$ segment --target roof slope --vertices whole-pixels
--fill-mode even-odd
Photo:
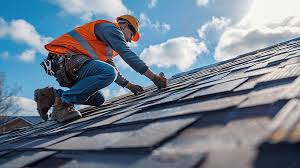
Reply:
[[[0,116],[0,117],[5,118],[6,118],[4,122],[4,119],[2,119],[0,120],[0,124],[3,124],[9,122],[13,120],[20,119],[24,120],[28,123],[32,125],[40,123],[44,121],[40,116],[6,116],[8,117],[4,116]]]
[[[154,86],[148,87],[143,94],[137,96],[129,95],[109,100],[106,104],[98,108],[87,108],[82,111],[84,118],[67,123],[57,123],[53,121],[44,122],[25,129],[17,130],[0,136],[0,161],[1,167],[86,167],[106,167],[110,168],[129,167],[137,168],[142,167],[170,167],[174,168],[193,167],[209,168],[220,167],[300,167],[299,149],[300,131],[300,76],[300,37],[268,48],[242,55],[230,60],[173,76],[169,81],[169,87],[163,90],[157,90]]]

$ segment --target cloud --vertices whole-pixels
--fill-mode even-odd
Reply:
[[[154,65],[160,67],[169,68],[167,67],[175,66],[181,70],[183,71],[189,68],[192,64],[196,62],[198,56],[199,56],[203,53],[209,52],[204,42],[200,42],[196,39],[192,37],[178,37],[176,38],[170,39],[165,42],[161,43],[162,44],[151,45],[147,48],[143,50],[140,56],[148,65]]]
[[[117,97],[123,95],[127,93],[129,93],[129,91],[128,90],[124,88],[119,88],[121,89],[112,90],[112,94],[111,97]]]
[[[300,5],[300,1],[296,0],[291,0],[287,3],[286,1],[282,0],[272,1],[274,0],[266,0],[262,1],[258,0],[254,0],[253,4],[246,15],[237,23],[233,25],[226,28],[224,32],[221,36],[217,46],[215,49],[215,59],[218,61],[229,59],[234,57],[248,52],[266,47],[289,39],[299,36],[300,32],[300,13],[297,7]],[[268,6],[268,10],[266,11],[266,6]]]
[[[209,0],[196,0],[197,5],[200,6],[207,6],[209,2]]]
[[[38,115],[36,102],[33,100],[28,98],[22,97],[12,96],[14,97],[11,97],[14,103],[14,107],[10,108],[8,112],[6,114],[10,115],[27,116],[36,116]],[[17,109],[19,109],[19,112],[15,114],[13,112]]]
[[[109,0],[111,1],[105,0],[56,0],[52,3],[54,3],[57,5],[62,8],[62,12],[66,14],[68,14],[80,17],[81,21],[89,21],[96,17],[103,17],[114,18],[120,15],[132,13],[131,12],[123,3],[122,0]]]
[[[107,99],[110,97],[111,93],[110,89],[109,88],[105,88],[101,90],[101,91],[104,96],[106,100]]]
[[[141,25],[141,27],[148,27],[154,29],[159,32],[164,33],[168,32],[171,28],[171,25],[170,25],[166,23],[161,23],[157,21],[154,24],[150,19],[145,13],[141,13],[139,18]]]
[[[23,97],[15,97],[16,101],[16,105],[17,103],[20,107],[21,109],[19,114],[18,112],[18,115],[23,116],[27,115],[28,116],[36,116],[38,115],[36,102],[34,100]]]
[[[154,8],[156,6],[157,2],[157,0],[149,0],[148,7],[149,8]]]
[[[40,35],[36,30],[35,27],[26,21],[21,19],[15,20],[10,21],[12,22],[7,22],[2,18],[0,16],[0,37],[4,37],[6,36],[12,40],[18,43],[21,43],[26,44],[29,48],[19,55],[20,60],[27,62],[34,62],[36,53],[38,53],[45,54],[44,45],[52,40],[52,39],[53,38]]]
[[[2,37],[6,35],[8,30],[7,27],[8,29],[8,24],[7,23],[4,19],[0,17],[0,37]]]
[[[33,49],[30,49],[26,50],[22,53],[21,54],[19,58],[23,61],[29,63],[35,62],[34,61],[36,52],[37,51]]]
[[[213,30],[217,30],[218,31],[222,30],[226,27],[231,23],[231,20],[227,18],[223,17],[218,17],[220,18],[213,16],[211,20],[207,22],[203,25],[202,25],[200,29],[197,30],[199,31],[197,31],[200,38],[205,39],[206,39],[206,34],[211,31]]]
[[[45,38],[40,35],[39,34],[35,29],[34,26],[24,20],[12,20],[9,27],[9,34],[12,39],[18,42],[22,42],[26,44],[27,44],[33,48],[38,49],[41,51],[41,49],[45,40]]]
[[[103,93],[103,94],[106,100],[111,98],[114,97],[115,97],[128,93],[128,90],[124,88],[114,89],[105,88],[100,91]]]

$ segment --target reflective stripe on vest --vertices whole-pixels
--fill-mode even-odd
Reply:
[[[80,43],[80,44],[93,58],[94,59],[98,59],[98,56],[97,55],[90,45],[79,33],[74,30],[71,31],[67,33],[69,35]]]

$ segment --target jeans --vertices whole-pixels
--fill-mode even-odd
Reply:
[[[104,62],[97,60],[91,60],[84,65],[75,73],[76,77],[76,83],[68,90],[64,91],[61,89],[56,89],[55,92],[56,96],[61,98],[63,102],[67,103],[76,104],[82,104],[86,105],[99,106],[103,104],[105,100],[104,96],[100,91],[100,89],[104,88],[114,82],[117,76],[117,72],[114,67]]]

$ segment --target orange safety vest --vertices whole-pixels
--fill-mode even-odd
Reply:
[[[94,32],[94,28],[96,24],[106,23],[110,23],[115,25],[115,26],[119,27],[117,23],[109,22],[111,21],[101,20],[97,20],[92,22],[91,22],[76,28],[73,30],[57,38],[48,44],[45,45],[45,49],[48,51],[52,53],[63,55],[69,52],[73,52],[82,54],[87,56],[93,59],[98,59],[102,61],[107,61],[105,60],[110,59],[118,55],[118,53],[112,49],[109,45],[102,41],[97,39]]]

